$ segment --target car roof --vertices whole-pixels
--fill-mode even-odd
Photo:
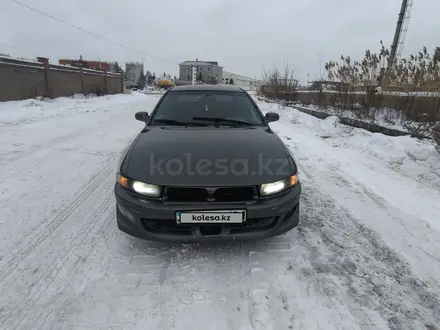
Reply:
[[[239,92],[243,92],[243,89],[239,87],[234,85],[224,84],[213,85],[207,84],[200,84],[198,85],[183,85],[174,87],[169,90],[169,92],[190,91],[226,91]]]

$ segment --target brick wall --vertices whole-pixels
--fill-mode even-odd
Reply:
[[[123,79],[120,74],[110,73],[86,69],[57,65],[49,65],[44,63],[25,61],[4,57],[0,57],[0,101],[18,100],[32,98],[39,96],[50,97],[52,98],[64,96],[69,96],[80,93],[88,94],[93,93],[100,95],[107,94],[123,93]]]

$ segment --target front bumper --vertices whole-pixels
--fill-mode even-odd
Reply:
[[[188,203],[165,202],[146,199],[127,190],[116,184],[114,189],[116,200],[116,208],[118,228],[129,235],[143,239],[158,241],[177,241],[184,242],[214,240],[239,240],[265,238],[280,235],[296,227],[299,222],[299,210],[301,187],[299,181],[296,186],[279,196],[246,203],[212,203],[206,202]],[[176,224],[176,211],[195,211],[223,210],[246,209],[247,218],[244,224]]]

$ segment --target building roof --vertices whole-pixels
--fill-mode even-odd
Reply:
[[[107,64],[111,62],[96,60],[84,60],[84,59],[81,61],[91,63],[107,63]],[[78,59],[60,59],[57,61],[62,62],[79,62],[80,60]]]
[[[171,92],[186,91],[229,91],[238,92],[243,91],[239,86],[231,85],[216,85],[204,84],[201,84],[197,85],[183,85],[175,87],[174,87],[169,91]]]
[[[316,81],[312,81],[308,83],[317,84],[324,84],[329,85],[340,86],[349,85],[348,83],[337,81],[328,81],[322,80],[318,80]]]
[[[180,65],[200,66],[215,66],[222,67],[217,64],[212,63],[214,62],[198,61],[185,61],[179,64]]]

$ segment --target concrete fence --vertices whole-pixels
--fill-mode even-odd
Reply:
[[[403,113],[408,120],[421,121],[437,121],[440,115],[440,97],[438,93],[415,93],[395,94],[389,93],[377,94],[333,92],[323,92],[315,91],[311,92],[299,91],[292,92],[274,91],[268,88],[261,86],[261,94],[268,98],[282,100],[289,102],[294,102],[304,105],[314,105],[325,108],[332,107],[337,109],[350,110],[354,113],[373,108],[377,109],[384,108],[393,109]]]
[[[337,115],[331,114],[325,112],[312,109],[306,107],[300,106],[292,102],[287,102],[281,99],[274,99],[263,97],[264,98],[259,97],[259,100],[272,103],[284,104],[284,105],[295,109],[299,111],[320,119],[325,119],[331,116],[335,116],[339,118],[339,123],[349,126],[357,128],[361,128],[369,131],[373,133],[381,133],[388,136],[408,136],[415,137],[421,139],[431,139],[430,137],[416,132],[412,132],[412,133],[405,131],[387,128],[376,124],[356,119]]]
[[[123,93],[124,89],[123,78],[121,74],[86,69],[60,65],[49,64],[47,59],[43,58],[39,58],[39,62],[34,62],[5,57],[0,57],[0,101],[20,100],[25,99],[34,98],[39,96],[53,98],[64,96],[69,96],[80,93],[87,94],[93,93],[98,95]]]

